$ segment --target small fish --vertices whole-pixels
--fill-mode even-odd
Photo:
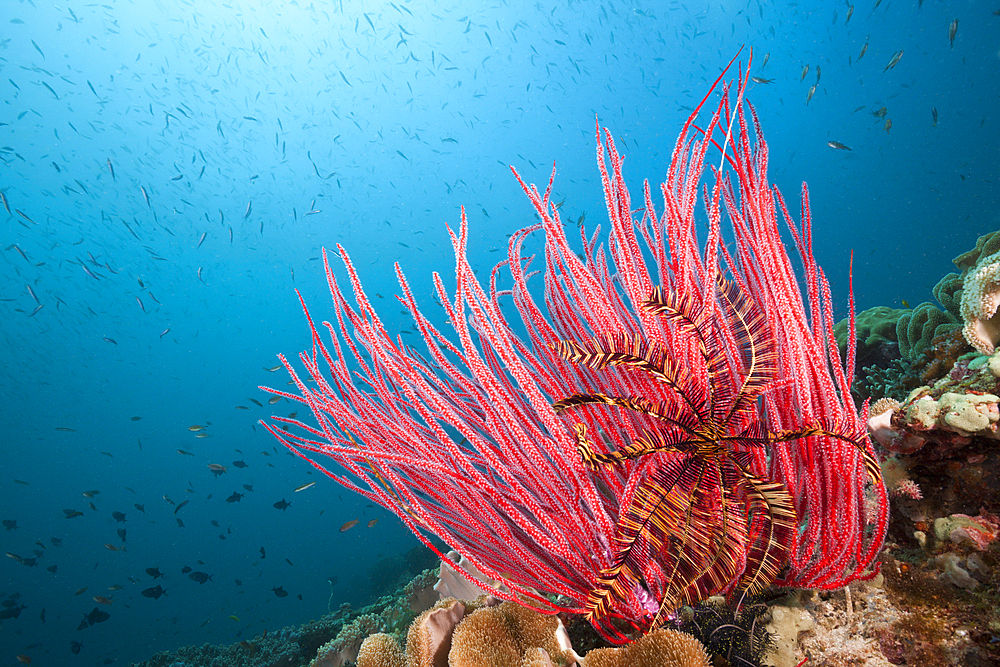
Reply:
[[[932,107],[932,127],[936,127],[938,123],[938,112],[936,108],[937,107]]]
[[[273,507],[283,511],[289,507],[291,505],[283,499],[273,504]]]
[[[180,503],[175,507],[174,514],[176,515],[179,511],[183,507],[190,502],[189,500],[185,500]]]
[[[367,528],[372,528],[377,524],[378,520],[377,518],[370,520],[367,524]]]
[[[339,532],[343,533],[349,530],[356,525],[359,521],[358,519],[354,519],[345,523],[339,528]]]
[[[827,142],[827,145],[832,148],[840,150],[844,150],[851,151],[852,149],[848,146],[838,141],[831,141],[833,140]]]
[[[116,179],[113,164],[110,158],[107,158],[107,164],[108,168],[114,182]]]
[[[147,192],[144,187],[145,186],[140,186],[140,189],[142,193],[147,204],[147,207],[151,209],[151,204],[149,196]]]
[[[234,621],[239,622],[241,622],[239,618],[235,615],[229,615],[229,618]]]
[[[244,219],[246,219],[250,216],[252,209],[252,201],[248,201],[247,207],[244,215]]]
[[[111,543],[107,543],[103,546],[107,549],[114,552],[120,551],[120,549],[114,545],[110,544]]]
[[[204,572],[196,571],[189,574],[189,578],[199,583],[199,584],[203,584],[212,579],[213,575],[210,575]]]
[[[273,405],[277,403],[282,400],[282,396],[273,396],[268,400],[268,404]]]
[[[294,489],[294,492],[300,492],[305,490],[311,488],[318,483],[314,481],[302,485]]]
[[[143,513],[144,513],[144,504],[134,504],[134,507],[139,511]]]
[[[87,587],[85,587],[78,589],[74,594],[74,596],[78,596],[84,593],[87,589]]]
[[[233,466],[237,468],[246,468],[249,466],[242,460],[237,460],[232,463]]]
[[[892,57],[888,63],[883,70],[883,73],[895,67],[899,62],[904,51],[899,49]]]
[[[859,60],[864,56],[867,51],[869,45],[869,41],[870,36],[866,37],[866,41],[862,47],[862,48],[858,57],[858,61]]]
[[[7,199],[3,191],[0,191],[0,198],[8,214],[9,215],[13,215]]]
[[[170,328],[169,327],[159,334],[160,339],[161,338],[164,337],[170,330]]]
[[[177,449],[176,451],[178,454],[190,456],[194,456],[195,455],[191,452],[187,451],[188,450]]]
[[[888,112],[887,113],[887,108],[884,106],[876,111],[871,112],[873,116],[880,120],[886,116]]]
[[[145,572],[154,579],[159,578],[165,576],[159,571],[158,567],[153,567],[149,568],[146,568]]]
[[[20,654],[16,656],[17,660],[23,664],[27,665],[31,665],[32,660],[30,656]],[[33,45],[34,43],[33,39],[32,41]],[[37,49],[37,44],[36,47]]]
[[[259,407],[263,407],[263,404],[257,400],[252,398],[247,399],[252,402],[258,406]]]
[[[143,302],[141,300],[138,296],[135,297],[143,313],[146,313]]]
[[[284,587],[275,587],[271,589],[275,594],[278,597],[285,597],[289,594],[282,588]]]
[[[112,516],[116,522],[126,522],[126,514],[118,511],[113,511]]]
[[[188,430],[194,432],[198,432],[203,430],[208,427],[201,425],[193,425],[188,427]]]
[[[806,104],[808,105],[815,93],[817,88],[816,84],[813,84],[810,88],[807,94]]]
[[[107,605],[112,605],[112,600],[102,596],[94,596],[93,599],[96,603]]]
[[[909,303],[906,299],[902,299],[901,301],[902,307],[908,309],[910,308],[910,304]]]
[[[281,365],[277,365],[269,368],[265,367],[263,369],[269,372],[274,372],[278,370],[282,367]]]
[[[207,232],[203,232],[196,247],[196,249],[201,247],[201,246],[205,239],[207,235]]]
[[[890,118],[886,118],[884,126],[884,130],[888,133],[890,130],[892,126],[892,122]]]
[[[809,71],[810,66],[808,64],[804,66],[801,74],[800,81],[803,81],[806,77]]]
[[[848,9],[845,21],[845,27],[850,20],[853,14],[854,8],[854,4],[849,4]]]
[[[948,35],[949,39],[950,47],[953,48],[954,42],[957,32],[958,22],[957,18],[950,23],[948,31]]]
[[[231,496],[226,499],[226,502],[229,503],[239,502],[242,498],[244,494],[241,494],[235,491]]]
[[[157,599],[163,595],[166,595],[166,590],[161,587],[163,586],[157,585],[156,587],[148,588],[142,591],[141,594],[146,597],[154,599]]]
[[[756,76],[752,76],[751,79],[754,83],[763,84],[768,84],[772,83],[775,79],[768,79],[761,77]]]

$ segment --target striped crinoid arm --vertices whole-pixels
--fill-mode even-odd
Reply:
[[[741,412],[756,411],[756,399],[775,380],[778,371],[776,342],[770,331],[764,311],[757,307],[737,282],[718,277],[717,293],[734,346],[740,357],[743,377],[741,386],[736,390],[734,398],[728,408],[728,414],[721,416],[723,423],[731,423]]]
[[[744,573],[728,596],[740,604],[746,596],[754,597],[774,581],[787,558],[793,543],[797,518],[792,498],[784,484],[762,480],[735,464],[729,468],[736,468],[742,476],[742,485],[746,493],[745,507],[748,513],[748,546]]]
[[[685,604],[693,604],[727,587],[741,573],[746,541],[746,523],[740,506],[722,484],[722,473],[712,460],[701,457],[678,457],[655,469],[645,478],[619,519],[615,539],[616,551],[611,565],[603,570],[585,605],[588,617],[601,633],[613,638],[624,639],[621,630],[613,624],[612,609],[633,606],[637,600],[657,599],[658,608],[641,622],[633,619],[633,629],[644,632],[658,625],[663,614]]]
[[[861,456],[865,471],[873,484],[882,484],[882,473],[880,464],[874,455],[865,444],[867,436],[863,431],[859,431],[857,427],[851,428],[856,422],[845,419],[826,419],[799,429],[781,431],[767,434],[767,440],[770,445],[788,442],[804,438],[819,436],[824,436],[848,443],[854,447]]]
[[[646,376],[672,391],[676,398],[685,403],[691,411],[700,416],[706,415],[708,396],[699,380],[682,365],[673,361],[662,344],[637,338],[624,333],[609,333],[601,337],[596,337],[585,343],[563,339],[552,346],[560,357],[577,365],[582,365],[594,370],[604,370],[610,367],[623,367],[642,371]]]
[[[602,466],[612,466],[656,452],[672,452],[686,454],[693,454],[701,443],[701,438],[692,436],[692,429],[671,424],[667,424],[655,430],[644,429],[635,440],[614,451],[606,453],[596,452],[588,437],[586,425],[579,423],[574,426],[577,449],[584,464],[591,470],[597,470]]]

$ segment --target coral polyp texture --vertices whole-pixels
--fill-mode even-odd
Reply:
[[[991,255],[981,258],[966,276],[964,280],[961,304],[961,314],[964,322],[963,333],[970,344],[984,354],[991,354],[1000,338],[1000,319],[997,315],[997,310],[1000,305],[1000,251]]]
[[[333,321],[318,324],[306,310],[313,345],[298,357],[305,373],[279,355],[298,392],[268,391],[310,408],[315,424],[278,416],[268,427],[291,450],[343,485],[390,510],[434,551],[438,537],[484,576],[476,585],[491,595],[545,613],[583,614],[609,642],[624,643],[664,625],[677,607],[721,593],[736,604],[772,585],[832,589],[874,574],[888,522],[887,492],[863,421],[851,399],[855,333],[850,326],[846,367],[833,336],[832,293],[812,254],[808,191],[803,186],[800,220],[795,222],[780,192],[767,181],[768,153],[755,112],[744,98],[749,67],[708,106],[723,73],[684,125],[668,168],[659,212],[647,181],[637,209],[625,184],[623,161],[610,132],[597,126],[597,159],[610,226],[606,236],[582,234],[572,243],[549,184],[542,191],[514,174],[540,222],[512,234],[506,258],[482,285],[465,254],[471,228],[463,209],[459,230],[450,232],[456,259],[454,292],[434,273],[435,291],[453,335],[448,336],[424,313],[398,265],[400,300],[414,322],[423,350],[391,336],[363,289],[359,275],[345,248],[336,249],[354,297],[351,304],[326,251],[323,258],[336,312]],[[542,232],[544,269],[537,287],[531,286],[533,233]],[[797,263],[790,259],[779,223],[792,235]],[[327,471],[322,456],[340,465]],[[456,575],[473,580],[464,567]]]

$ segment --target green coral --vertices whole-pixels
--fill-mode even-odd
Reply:
[[[962,290],[964,281],[963,276],[956,273],[948,273],[933,287],[932,292],[936,300],[944,306],[945,310],[957,319],[960,318],[960,306],[962,295]]]
[[[960,326],[956,317],[950,313],[941,310],[929,302],[924,302],[911,311],[900,316],[896,323],[896,336],[901,356],[910,360],[914,360],[928,347],[935,336],[944,334]]]
[[[858,358],[864,359],[884,342],[896,342],[896,322],[902,315],[911,312],[907,309],[896,309],[885,306],[877,306],[856,314],[856,323]],[[837,343],[843,354],[847,347],[849,320],[845,318],[835,325],[834,332]]]
[[[964,276],[971,269],[975,267],[981,257],[988,256],[1000,251],[1000,231],[996,231],[979,237],[975,248],[960,255],[952,261]]]

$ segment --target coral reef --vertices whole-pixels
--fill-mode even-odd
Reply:
[[[498,606],[481,608],[463,620],[455,630],[448,658],[449,667],[515,667],[531,662],[559,666],[572,664],[578,658],[571,648],[569,638],[558,616],[541,614],[511,602],[504,602]]]
[[[768,616],[773,623],[775,610],[764,603],[745,600],[738,610],[728,604],[724,598],[715,597],[692,607],[681,608],[679,615],[679,629],[692,635],[702,643],[709,654],[724,659],[728,665],[743,667],[755,667],[762,664],[766,656],[774,651],[779,634],[768,629]],[[784,633],[783,637],[794,646],[798,633]]]
[[[967,341],[980,352],[991,354],[1000,338],[1000,319],[997,315],[997,310],[1000,305],[1000,251],[979,259],[976,265],[968,271],[964,278],[961,302],[961,313],[963,321],[963,333]]]
[[[384,633],[376,633],[366,638],[359,651],[357,662],[357,667],[405,667],[406,659],[397,642],[391,635]]]
[[[407,636],[406,649],[406,660],[409,667],[447,667],[449,654],[452,647],[452,640],[455,629],[465,616],[467,611],[467,605],[453,598],[446,598],[416,618],[411,625]]]
[[[644,636],[631,644],[617,648],[594,649],[585,656],[585,667],[707,667],[711,664],[702,644],[690,635],[674,630],[658,630]]]

